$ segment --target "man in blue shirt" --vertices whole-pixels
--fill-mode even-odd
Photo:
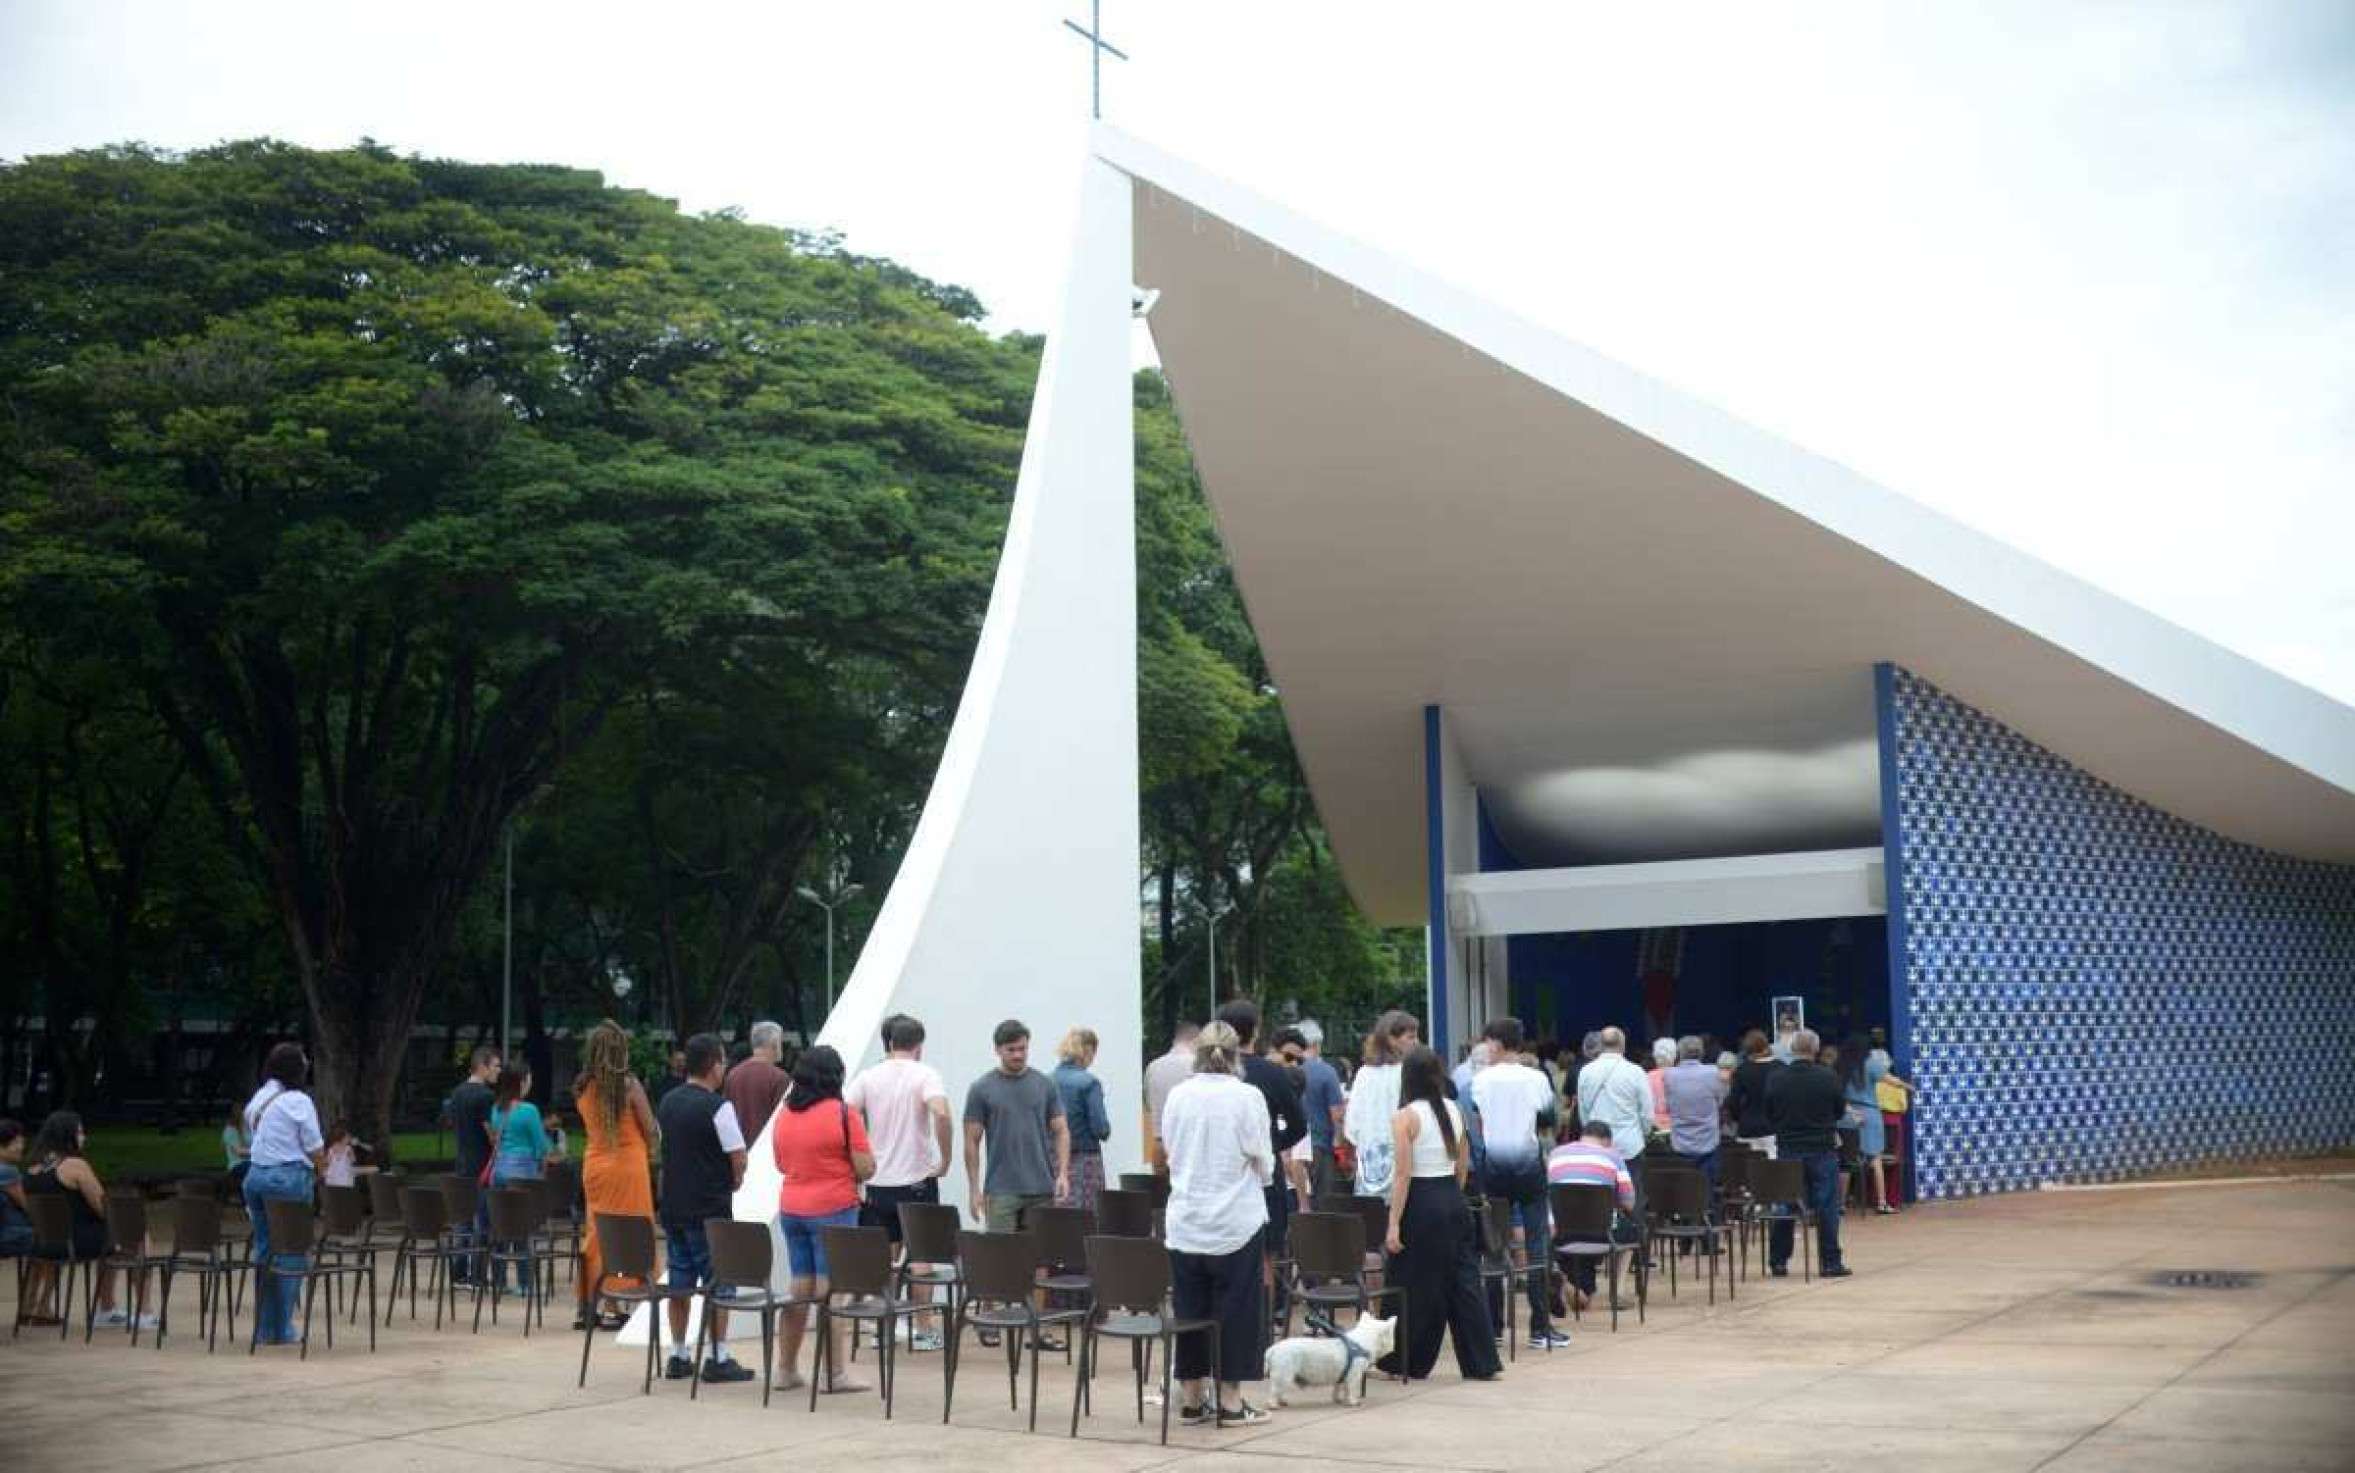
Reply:
[[[1333,1191],[1337,1177],[1335,1143],[1347,1100],[1337,1070],[1321,1057],[1322,1029],[1315,1019],[1306,1019],[1278,1035],[1278,1049],[1286,1062],[1301,1067],[1306,1079],[1301,1101],[1311,1142],[1311,1170],[1312,1194],[1320,1196]]]

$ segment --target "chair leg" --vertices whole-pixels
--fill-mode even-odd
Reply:
[[[692,1371],[690,1391],[690,1401],[698,1400],[710,1321],[711,1302],[707,1291],[703,1314],[698,1317],[697,1330],[691,1362]]]
[[[585,1317],[582,1355],[579,1376],[575,1388],[585,1388],[586,1372],[594,1340],[597,1302],[593,1292],[588,1302],[589,1310]]]
[[[1094,1338],[1092,1325],[1086,1325],[1079,1331],[1077,1352],[1078,1370],[1073,1393],[1070,1430],[1070,1436],[1076,1438],[1081,1408],[1086,1395],[1090,1361]]]
[[[1030,1366],[1029,1385],[1030,1404],[1028,1430],[1035,1433],[1037,1425],[1040,1348],[1039,1339],[1044,1330],[1034,1327],[1030,1340],[1029,1355]]]
[[[1162,1406],[1160,1440],[1165,1447],[1168,1443],[1171,1408],[1173,1396],[1171,1368],[1174,1360],[1174,1337],[1165,1326],[1158,1345],[1162,1355],[1162,1374],[1161,1378]]]
[[[761,1308],[763,1400],[764,1409],[770,1405],[774,1379],[773,1370],[774,1341],[776,1309],[772,1304]]]
[[[942,1423],[946,1426],[949,1421],[961,1343],[965,1327],[963,1305],[953,1294],[949,1318],[949,1328],[944,1347],[943,1372],[944,1378]]]
[[[297,1361],[306,1361],[309,1335],[321,1280],[317,1277],[311,1277],[302,1282],[304,1305],[304,1314]]]
[[[829,1305],[822,1297],[811,1318],[816,1340],[813,1356],[813,1370],[810,1387],[809,1411],[815,1412],[820,1389],[829,1373],[830,1353],[830,1318]]]
[[[896,1352],[896,1317],[887,1311],[877,1323],[879,1338],[878,1355],[882,1397],[887,1421],[892,1420],[894,1364]]]

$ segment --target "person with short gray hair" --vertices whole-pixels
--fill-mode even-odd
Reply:
[[[1847,1104],[1839,1077],[1819,1062],[1820,1038],[1813,1030],[1800,1029],[1790,1039],[1792,1062],[1767,1078],[1766,1108],[1779,1160],[1797,1160],[1803,1166],[1808,1204],[1817,1217],[1819,1274],[1831,1278],[1847,1277],[1851,1271],[1843,1264],[1839,1236],[1841,1206],[1836,1133]],[[1772,1221],[1768,1255],[1770,1275],[1785,1277],[1793,1239],[1792,1219],[1779,1216]]]
[[[780,1025],[772,1021],[763,1020],[754,1022],[748,1032],[750,1053],[728,1070],[721,1092],[734,1109],[739,1126],[749,1141],[757,1142],[785,1097],[790,1078],[782,1064],[784,1033]]]
[[[1688,1034],[1677,1041],[1678,1063],[1662,1071],[1663,1088],[1671,1119],[1671,1148],[1680,1157],[1701,1171],[1707,1183],[1709,1202],[1716,1202],[1721,1119],[1727,1091],[1725,1075],[1713,1064],[1704,1061],[1702,1039]]]

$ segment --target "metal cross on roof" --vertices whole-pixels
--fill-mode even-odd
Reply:
[[[1127,54],[1105,40],[1101,32],[1101,0],[1091,0],[1091,21],[1089,26],[1084,28],[1074,21],[1067,19],[1062,23],[1070,30],[1088,40],[1091,45],[1091,116],[1097,119],[1101,119],[1101,62],[1103,54],[1108,52],[1117,59],[1128,60]]]

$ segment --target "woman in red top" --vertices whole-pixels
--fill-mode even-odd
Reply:
[[[792,1293],[797,1297],[824,1296],[828,1287],[823,1228],[856,1226],[860,1184],[874,1173],[874,1158],[862,1118],[841,1100],[845,1071],[838,1052],[821,1044],[806,1051],[796,1063],[784,1105],[778,1110],[770,1131],[775,1162],[782,1176],[779,1225],[787,1248]],[[789,1390],[804,1384],[798,1372],[798,1356],[806,1322],[807,1308],[786,1309],[780,1333],[782,1376],[779,1387]],[[845,1392],[870,1389],[841,1368],[848,1365],[847,1321],[836,1320],[827,1390]]]

